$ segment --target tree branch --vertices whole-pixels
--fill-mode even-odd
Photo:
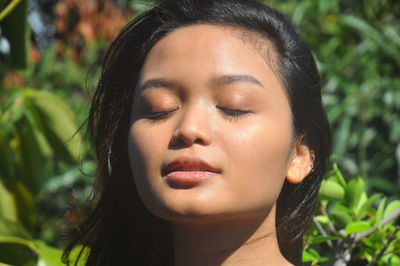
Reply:
[[[314,216],[313,221],[313,222],[317,228],[320,233],[324,236],[328,236],[327,234],[321,225],[315,218]],[[333,244],[331,240],[328,240],[327,243],[330,248],[333,248]]]
[[[370,235],[376,231],[379,228],[375,227],[369,230],[357,233],[354,237],[354,243],[356,243],[360,241],[361,239]],[[400,207],[399,207],[387,217],[386,218],[382,220],[382,226],[394,220],[398,217],[400,216]]]

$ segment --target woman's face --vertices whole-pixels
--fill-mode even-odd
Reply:
[[[282,84],[259,51],[231,28],[214,25],[195,25],[178,29],[161,39],[150,51],[145,61],[135,93],[129,136],[129,150],[130,162],[137,189],[145,205],[154,214],[170,221],[194,223],[265,215],[275,204],[289,170],[298,169],[299,156],[296,142],[292,135],[291,112]]]

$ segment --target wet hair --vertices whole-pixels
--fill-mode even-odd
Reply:
[[[303,237],[309,228],[313,214],[321,181],[326,171],[328,158],[330,153],[330,130],[321,99],[321,83],[319,74],[311,52],[290,23],[277,11],[255,0],[166,0],[158,3],[151,9],[135,18],[127,24],[109,48],[103,60],[101,76],[96,88],[88,120],[88,132],[95,149],[98,160],[93,198],[94,207],[88,218],[77,230],[72,241],[65,251],[62,259],[67,263],[72,249],[79,244],[91,248],[86,260],[88,265],[174,265],[172,238],[168,229],[168,222],[154,216],[144,206],[137,192],[128,158],[128,136],[133,96],[140,72],[149,51],[157,42],[169,33],[179,28],[197,24],[214,24],[228,26],[256,35],[268,45],[272,46],[272,50],[278,61],[274,70],[284,85],[292,113],[293,136],[301,137],[303,143],[313,151],[314,157],[313,169],[301,183],[295,185],[285,181],[277,203],[276,227],[279,246],[283,255],[293,264],[301,264],[301,255],[303,244]]]

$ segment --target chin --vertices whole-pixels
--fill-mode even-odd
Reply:
[[[201,197],[194,195],[175,195],[183,193],[177,193],[172,197],[161,199],[158,204],[144,204],[152,214],[162,219],[173,222],[186,223],[203,223],[220,220],[227,215],[225,204],[217,204],[216,200],[206,197]],[[183,194],[189,194],[188,192]]]
[[[208,224],[233,221],[238,220],[247,219],[258,216],[265,216],[268,211],[250,207],[248,208],[238,208],[236,204],[226,202],[228,201],[223,202],[220,197],[216,200],[211,199],[205,200],[204,198],[198,199],[187,199],[183,201],[180,199],[175,198],[164,202],[162,205],[155,209],[149,209],[155,216],[173,223],[180,223],[198,225],[204,225]]]

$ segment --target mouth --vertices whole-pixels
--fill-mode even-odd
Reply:
[[[166,179],[167,183],[174,188],[189,188],[194,186],[219,174],[221,171],[211,166],[199,158],[195,157],[180,157],[175,160],[163,168],[162,174]]]

